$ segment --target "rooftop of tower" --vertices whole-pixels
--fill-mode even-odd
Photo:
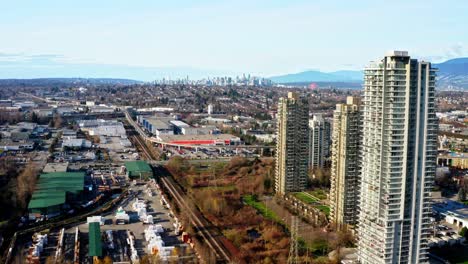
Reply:
[[[386,52],[386,54],[384,55],[391,57],[409,57],[409,55],[408,51],[402,51],[393,50]]]

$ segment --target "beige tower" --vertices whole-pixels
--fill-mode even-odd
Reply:
[[[342,229],[349,225],[355,225],[357,221],[358,211],[359,188],[360,158],[359,152],[361,132],[361,121],[360,102],[358,97],[348,97],[346,104],[338,104],[334,112],[333,121],[332,148],[331,187],[330,191],[331,219],[337,226],[337,228]]]
[[[290,192],[295,192],[304,190],[306,186],[308,167],[308,145],[309,128],[308,123],[309,107],[307,98],[299,97],[296,93],[289,92],[287,98],[279,98],[277,117],[278,121],[277,126],[277,141],[275,189],[277,193],[282,194]]]

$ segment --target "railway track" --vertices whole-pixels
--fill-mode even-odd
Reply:
[[[132,137],[136,143],[140,148],[144,155],[144,158],[149,161],[155,160],[153,158],[147,149],[146,145],[145,144],[141,139],[140,136],[137,135]]]
[[[215,252],[217,259],[220,259],[229,263],[231,260],[230,254],[227,249],[225,249],[222,242],[209,231],[206,227],[208,225],[207,221],[203,218],[199,212],[192,209],[193,207],[189,205],[187,201],[190,199],[179,194],[183,191],[176,187],[174,183],[166,177],[161,177],[162,182],[173,198],[174,198],[181,208],[187,212],[193,225],[198,229],[201,235],[210,248]]]
[[[181,209],[187,213],[192,223],[197,229],[204,240],[211,250],[215,253],[217,260],[226,263],[231,263],[231,255],[229,251],[223,246],[223,242],[220,240],[219,235],[213,235],[211,231],[207,229],[207,226],[211,224],[204,218],[198,210],[193,210],[194,207],[189,205],[189,202],[193,202],[190,198],[186,196],[184,192],[176,185],[174,181],[170,176],[161,177],[161,181],[165,187],[169,192]],[[151,151],[147,150],[148,146],[143,141],[140,137],[140,135],[135,135],[133,138],[146,157],[148,161],[152,161],[156,160],[152,157]]]

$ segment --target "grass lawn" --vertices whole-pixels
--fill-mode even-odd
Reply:
[[[458,245],[449,247],[447,246],[439,248],[432,248],[429,252],[439,257],[443,258],[447,260],[451,263],[458,264],[468,264],[468,246]]]
[[[320,189],[316,189],[312,191],[309,191],[310,194],[316,197],[321,200],[323,200],[327,199],[327,194],[324,190]]]
[[[317,191],[321,191],[324,193],[321,193],[316,191],[312,191],[318,193],[318,196],[313,194],[315,196],[312,196],[305,192],[298,192],[293,194],[295,197],[302,201],[306,203],[311,204],[318,209],[323,212],[328,216],[330,213],[330,209],[328,206],[319,204],[320,203],[319,197],[323,197],[324,194],[326,196],[322,189]]]
[[[277,222],[283,224],[283,222],[278,215],[270,209],[267,208],[264,203],[257,201],[253,195],[245,195],[243,198],[244,202],[249,205],[256,209],[258,211],[265,217],[269,219]]]
[[[325,239],[321,240],[318,240],[312,243],[307,243],[301,238],[298,239],[299,244],[299,248],[303,249],[304,250],[308,250],[308,251],[316,256],[324,256],[327,254],[328,250],[328,245]]]
[[[304,192],[297,192],[293,194],[295,197],[304,202],[309,204],[313,204],[319,201],[318,199],[311,196]]]
[[[328,216],[329,216],[330,212],[330,208],[328,206],[324,205],[320,205],[316,206],[319,210],[323,212]]]

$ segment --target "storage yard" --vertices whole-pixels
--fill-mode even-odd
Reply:
[[[24,249],[19,251],[15,259],[27,259],[29,263],[43,263],[47,260],[52,259],[59,262],[82,263],[92,263],[93,257],[96,256],[102,258],[109,256],[113,262],[135,262],[145,255],[159,254],[162,259],[167,259],[177,256],[185,255],[185,258],[196,258],[190,246],[182,241],[183,236],[187,243],[187,235],[183,235],[182,227],[171,211],[170,206],[162,196],[155,181],[151,181],[146,185],[132,185],[129,190],[129,195],[118,204],[115,209],[101,216],[88,217],[87,221],[56,230],[44,230],[35,234],[32,238],[17,247]],[[126,219],[126,221],[117,221],[120,219]]]

